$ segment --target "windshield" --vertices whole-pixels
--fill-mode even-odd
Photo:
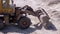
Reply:
[[[4,0],[2,1],[3,5],[3,8],[6,8],[7,6],[7,2],[6,1],[8,0]],[[9,6],[12,7],[13,5],[13,0],[9,0]]]
[[[6,0],[2,0],[4,1],[2,2],[3,4],[4,9],[6,6]]]
[[[13,0],[10,0],[9,4],[11,9],[12,8],[14,7]]]
[[[13,4],[13,0],[10,0],[9,5],[12,5]]]

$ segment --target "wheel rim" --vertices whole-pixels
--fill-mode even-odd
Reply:
[[[25,20],[22,24],[23,28],[24,27],[28,26],[28,24]]]

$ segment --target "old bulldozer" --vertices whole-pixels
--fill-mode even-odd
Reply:
[[[22,29],[24,29],[28,28],[31,24],[31,20],[27,17],[26,18],[26,14],[27,12],[22,11],[21,12],[20,7],[16,7],[14,3],[13,5],[13,0],[0,0],[0,29],[4,28],[5,26],[9,27],[9,26],[12,22],[13,24],[17,23],[18,27]]]

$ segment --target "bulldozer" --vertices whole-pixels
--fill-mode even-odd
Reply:
[[[28,28],[31,24],[31,20],[27,17],[26,16],[26,12],[20,10],[20,7],[16,7],[16,6],[17,5],[13,4],[13,0],[0,0],[0,29],[3,29],[6,25],[8,28],[10,24],[13,23],[13,24],[17,23],[17,24],[20,29],[24,29]]]

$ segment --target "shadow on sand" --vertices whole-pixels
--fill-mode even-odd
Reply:
[[[8,34],[13,33],[25,34],[29,34],[37,30],[36,28],[31,28],[31,27],[27,29],[21,29],[12,25],[12,27],[11,25],[8,29],[6,26],[3,30],[0,30],[0,32],[2,32],[4,34],[10,33]]]
[[[55,27],[56,26],[51,23],[53,22],[48,22],[44,27],[42,24],[42,23],[38,26],[37,26],[39,23],[37,25],[33,25],[38,29],[42,29],[43,26],[46,30],[51,30],[56,31],[58,29]]]
[[[42,28],[41,25],[36,27],[35,25],[35,28],[30,27],[30,28],[22,30],[12,25],[8,28],[6,28],[0,31],[1,32],[5,34],[10,33],[15,33],[13,32],[18,33],[25,34],[29,34],[37,30],[40,30]],[[50,22],[49,23],[48,22],[46,26],[43,27],[47,30],[51,30],[56,31],[57,30],[55,26]]]

